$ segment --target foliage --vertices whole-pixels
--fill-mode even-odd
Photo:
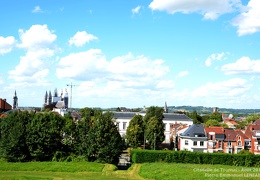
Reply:
[[[164,112],[163,108],[152,106],[148,108],[146,112],[146,115],[144,117],[144,121],[146,125],[150,119],[155,116],[158,120],[158,121],[162,121],[163,119],[163,112]]]
[[[94,118],[93,125],[90,129],[88,136],[89,144],[91,144],[89,150],[91,154],[88,154],[93,156],[100,162],[113,163],[117,163],[119,158],[118,158],[123,148],[123,142],[121,137],[118,131],[116,126],[113,121],[113,113],[110,112],[102,113],[102,111],[96,111],[95,114]]]
[[[26,126],[29,120],[32,118],[33,114],[28,112],[29,111],[26,111],[22,112],[12,112],[8,114],[8,115],[1,119],[0,124],[1,129],[0,142],[0,156],[6,160],[9,161],[13,162],[22,161],[26,161],[30,160],[30,155],[27,144],[26,139]]]
[[[192,119],[193,119],[193,124],[199,124],[203,123],[202,117],[198,114],[196,110],[195,110],[191,113],[186,113],[186,115]]]
[[[205,127],[214,126],[221,126],[221,125],[218,121],[214,119],[212,119],[208,120],[205,124]]]
[[[146,139],[148,140],[148,144],[149,142],[151,148],[156,149],[158,148],[160,144],[164,141],[165,137],[164,132],[164,125],[162,121],[157,119],[155,116],[151,118],[150,119],[147,124],[145,133],[146,135]]]
[[[135,115],[131,120],[128,127],[126,132],[126,136],[127,142],[130,147],[136,148],[141,145],[143,144],[144,140],[144,133],[143,116],[141,115]]]
[[[156,151],[138,150],[136,149],[131,151],[132,162],[135,163],[158,162],[179,163],[184,163],[205,164],[219,164],[235,166],[257,167],[259,166],[260,156],[258,155],[251,154],[247,155],[243,154],[238,154],[216,153],[202,153],[198,152],[180,151]]]
[[[113,163],[117,163],[119,155],[121,152],[123,146],[123,142],[115,124],[112,119],[113,115],[111,112],[103,113],[99,110],[93,110],[89,108],[85,108],[80,111],[82,117],[82,121],[74,121],[69,113],[63,117],[52,112],[28,113],[27,111],[15,112],[9,114],[0,120],[0,157],[7,161],[17,162],[22,161],[64,161],[97,160],[101,162]]]
[[[252,114],[247,116],[245,121],[246,121],[247,124],[250,124],[254,122],[255,120],[260,119],[260,114]]]
[[[163,142],[165,138],[164,133],[163,114],[164,111],[163,108],[151,106],[148,109],[145,116],[144,116],[145,134],[147,140],[151,148],[155,149],[159,147],[159,145]],[[154,146],[155,144],[155,148]]]

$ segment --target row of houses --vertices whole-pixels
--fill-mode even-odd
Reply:
[[[170,143],[172,142],[171,135],[171,127],[175,124],[181,124],[187,127],[191,126],[193,124],[193,120],[184,114],[172,113],[164,113],[163,116],[164,116],[163,120],[165,131],[164,130],[165,139],[164,143]],[[122,137],[125,137],[127,128],[128,127],[131,120],[135,115],[140,115],[145,116],[146,112],[147,111],[143,110],[139,112],[114,112],[114,116],[115,124],[117,125],[118,129],[119,132]]]
[[[195,152],[207,152],[211,153],[215,152],[238,153],[242,150],[247,150],[255,154],[260,154],[260,119],[254,122],[246,127],[245,130],[236,130],[232,128],[214,127],[205,127],[201,124],[194,124],[189,127],[182,133],[177,133],[177,135],[172,137],[173,141],[178,142],[178,150],[185,150]]]

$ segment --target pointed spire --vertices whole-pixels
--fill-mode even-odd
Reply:
[[[167,113],[168,113],[168,109],[167,104],[165,101],[164,112]]]

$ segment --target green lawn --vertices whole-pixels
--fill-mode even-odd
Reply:
[[[249,179],[260,179],[260,168],[250,168],[230,166],[218,165],[183,164],[171,163],[154,163],[134,164],[128,171],[116,170],[115,165],[89,162],[39,162],[17,163],[9,163],[0,161],[0,179],[14,179],[31,180],[38,179],[63,180],[67,179],[74,180],[84,179],[93,180],[109,180],[116,179],[120,180],[131,179],[156,179],[160,180],[185,179],[217,179],[215,180],[228,179],[240,180]]]
[[[253,168],[241,167],[222,165],[214,165],[198,164],[164,163],[143,163],[140,169],[139,175],[145,178],[160,180],[166,180],[179,179],[183,180],[192,179],[196,180],[197,179],[211,179],[222,180],[229,179],[240,180],[249,179],[247,180],[254,179],[260,179],[260,168]]]

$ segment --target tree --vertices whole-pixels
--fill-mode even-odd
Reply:
[[[100,162],[111,163],[117,164],[119,157],[123,148],[123,142],[121,137],[117,129],[117,127],[114,123],[112,119],[113,119],[113,113],[110,112],[102,113],[102,111],[96,111],[94,114],[94,120],[89,132],[88,135],[89,144],[91,144],[89,150],[91,154],[88,155],[93,156]]]
[[[131,147],[136,148],[141,145],[143,144],[144,138],[144,131],[143,120],[143,116],[141,115],[135,115],[131,120],[127,129],[126,134],[126,138],[127,142]]]
[[[60,116],[52,112],[50,113],[39,113],[35,114],[34,118],[28,123],[27,134],[26,143],[27,143],[30,154],[33,160],[42,161],[48,161],[52,159],[54,155],[57,151],[62,151],[62,131],[64,124],[64,120],[65,119]]]
[[[203,121],[201,116],[199,115],[198,114],[196,110],[195,110],[191,113],[187,113],[187,116],[191,118],[192,120],[193,118],[193,123],[196,124],[201,124]]]
[[[163,119],[163,115],[164,109],[159,107],[152,106],[148,108],[145,116],[144,117],[144,123],[147,124],[150,119],[151,118],[155,116],[159,121],[162,121]]]
[[[214,119],[209,119],[211,120],[208,120],[205,124],[206,127],[213,126],[221,126],[221,125],[218,121]]]
[[[99,111],[88,108],[82,108],[84,109],[80,109],[81,119],[82,120],[78,122],[76,126],[76,134],[74,138],[75,144],[75,152],[77,155],[84,156],[90,161],[92,158],[93,153],[92,152],[92,148],[93,144],[90,142],[89,137],[91,136],[90,134],[90,130],[94,124],[94,115],[99,113],[97,112]]]
[[[153,116],[148,122],[146,126],[146,139],[147,139],[149,144],[152,149],[158,149],[159,145],[163,142],[165,138],[164,131],[164,126],[163,122],[158,120],[156,117],[157,116]]]
[[[163,108],[151,106],[147,111],[145,116],[144,116],[145,134],[146,138],[148,141],[151,147],[157,149],[159,145],[163,142],[165,138],[164,133],[163,114],[164,111]]]
[[[247,116],[245,121],[246,121],[247,124],[253,123],[255,120],[260,119],[260,115],[258,114],[252,114]]]
[[[1,119],[0,124],[1,129],[0,134],[1,132],[0,138],[1,136],[0,143],[0,156],[6,160],[12,162],[22,161],[26,161],[30,160],[30,155],[28,147],[26,141],[26,127],[28,123],[29,120],[33,117],[33,113],[29,113],[28,111],[25,111],[21,112],[12,112],[8,114],[8,115]]]

